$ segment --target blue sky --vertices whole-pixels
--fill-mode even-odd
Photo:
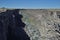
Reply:
[[[12,8],[60,8],[60,0],[0,0],[0,9],[1,7]]]

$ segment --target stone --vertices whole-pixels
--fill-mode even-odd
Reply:
[[[25,30],[26,32],[30,38],[30,40],[60,40],[60,9],[19,9],[19,14],[23,15],[22,21],[26,24],[24,28],[24,32]]]

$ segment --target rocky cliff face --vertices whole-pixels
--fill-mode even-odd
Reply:
[[[23,15],[23,19],[22,19],[25,24],[26,24],[26,27],[24,28],[27,33],[30,37],[31,40],[60,40],[60,10],[58,9],[20,9],[20,12],[19,13]]]

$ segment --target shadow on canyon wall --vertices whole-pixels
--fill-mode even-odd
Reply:
[[[8,10],[5,12],[1,12],[0,15],[0,40],[30,40],[30,38],[26,33],[23,28],[24,28],[26,24],[24,22],[23,23],[21,19],[24,17],[20,14],[19,13],[19,9],[14,9],[16,10]]]

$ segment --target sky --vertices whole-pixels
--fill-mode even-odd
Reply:
[[[33,8],[37,9],[42,8],[58,8],[59,10],[60,6],[60,0],[0,0],[0,8],[4,7],[7,8]]]

